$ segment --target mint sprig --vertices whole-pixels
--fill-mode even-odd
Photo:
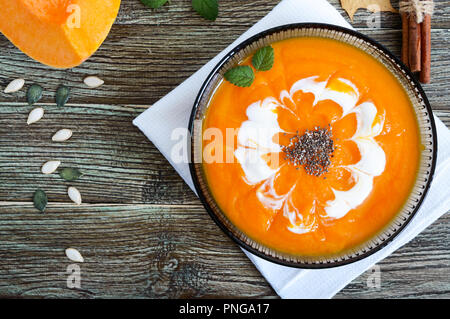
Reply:
[[[147,6],[153,9],[156,9],[164,5],[168,0],[141,0],[142,3]]]
[[[219,7],[218,0],[192,0],[192,6],[194,10],[204,18],[213,21],[215,21],[218,16],[219,12]],[[167,0],[139,0],[145,5],[153,9],[156,9],[161,7],[169,1]]]
[[[260,48],[254,55],[252,59],[252,64],[256,70],[261,71],[266,71],[270,70],[273,66],[274,62],[274,49],[270,46],[265,46],[267,47]]]
[[[249,87],[253,82],[255,78],[255,74],[251,66],[237,66],[227,71],[224,75],[225,79],[231,83],[239,87]],[[270,70],[273,66],[274,62],[274,49],[270,46],[266,46],[256,51],[252,59],[252,64],[256,71],[266,71]]]
[[[216,20],[217,16],[218,16],[219,10],[218,0],[192,0],[192,5],[195,11],[198,13],[204,18],[212,21]]]
[[[253,83],[255,76],[254,72],[250,66],[237,66],[227,71],[224,75],[225,79],[231,83],[239,87],[248,87]]]

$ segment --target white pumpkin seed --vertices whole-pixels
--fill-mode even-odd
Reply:
[[[28,126],[29,125],[38,121],[43,118],[44,113],[44,109],[40,107],[33,109],[29,114],[27,121]]]
[[[70,139],[73,133],[72,132],[70,129],[62,129],[58,131],[52,136],[52,141],[57,142],[62,142],[67,140]]]
[[[4,90],[4,93],[13,93],[18,91],[22,89],[25,83],[25,80],[23,79],[16,79],[12,81],[11,81]]]
[[[84,83],[89,87],[91,88],[95,88],[99,87],[104,84],[104,81],[101,79],[95,76],[89,76],[84,79]]]
[[[69,187],[68,190],[68,195],[71,200],[77,205],[81,205],[82,201],[81,195],[77,188],[73,187]]]
[[[45,174],[51,174],[55,172],[60,165],[62,163],[59,161],[49,161],[45,163],[44,163],[41,169],[42,173]]]
[[[67,248],[65,251],[67,258],[71,260],[71,261],[83,263],[84,261],[84,259],[80,252],[76,249],[72,248]]]

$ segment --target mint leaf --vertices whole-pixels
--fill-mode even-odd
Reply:
[[[141,0],[142,3],[147,6],[154,9],[158,8],[164,5],[168,0]]]
[[[217,18],[219,11],[218,4],[218,0],[193,0],[192,3],[193,8],[203,17],[206,19],[213,21]]]
[[[273,66],[274,62],[274,50],[271,46],[267,46],[257,50],[252,59],[252,64],[255,68],[257,70],[262,71],[266,71],[270,70]]]
[[[248,87],[253,83],[255,76],[253,71],[251,67],[249,66],[237,66],[227,71],[224,75],[225,79],[231,83],[239,87]]]

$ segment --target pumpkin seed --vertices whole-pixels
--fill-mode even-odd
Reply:
[[[95,76],[89,76],[84,79],[84,83],[89,87],[91,88],[95,88],[99,87],[104,84],[104,81],[101,79]]]
[[[81,195],[77,188],[73,187],[69,187],[68,190],[68,195],[71,200],[77,205],[81,205],[82,204],[82,200]]]
[[[15,79],[7,85],[8,86],[4,89],[4,93],[8,94],[9,93],[17,92],[17,91],[21,90],[25,83],[25,80],[23,79]]]
[[[44,163],[41,169],[42,173],[45,174],[51,174],[56,171],[59,166],[62,163],[59,161],[49,161],[45,163]]]
[[[38,121],[43,118],[44,113],[44,109],[39,107],[34,109],[30,112],[27,120],[27,124],[29,125]]]
[[[57,90],[55,99],[58,107],[64,107],[67,102],[69,98],[70,90],[70,88],[64,85],[60,85]]]
[[[83,257],[79,251],[73,248],[67,248],[65,251],[65,253],[68,259],[72,260],[71,261],[83,263],[84,262],[84,258]]]
[[[42,97],[43,90],[41,86],[36,84],[34,84],[28,89],[27,94],[27,100],[29,105],[32,105],[39,101]]]
[[[57,142],[62,142],[67,140],[70,139],[73,133],[72,132],[70,129],[62,129],[58,131],[52,136],[52,141]]]
[[[39,211],[44,212],[48,202],[48,198],[46,194],[43,190],[39,189],[37,190],[36,190],[33,197],[34,207],[39,210]]]
[[[74,168],[65,168],[59,171],[59,173],[60,177],[67,181],[74,181],[78,179],[78,178],[82,176],[82,174],[78,169]]]

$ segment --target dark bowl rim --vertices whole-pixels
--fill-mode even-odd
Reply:
[[[424,103],[430,120],[429,124],[432,128],[433,150],[432,154],[433,158],[431,163],[430,172],[422,195],[408,218],[387,240],[373,248],[354,257],[339,261],[333,262],[307,263],[299,263],[280,259],[267,255],[260,251],[250,246],[234,235],[230,229],[222,223],[216,215],[213,209],[209,205],[201,189],[200,185],[193,161],[189,160],[189,168],[193,183],[198,196],[209,215],[224,233],[242,248],[259,257],[266,260],[280,265],[302,269],[322,269],[338,267],[353,263],[361,260],[381,250],[394,240],[412,220],[421,206],[427,194],[434,176],[438,149],[436,128],[434,119],[432,109],[425,93],[420,83],[405,64],[388,50],[385,46],[363,34],[357,31],[343,27],[335,25],[323,23],[294,23],[274,27],[258,33],[245,40],[237,45],[227,53],[208,75],[203,83],[195,100],[191,113],[188,127],[192,141],[195,117],[201,100],[204,93],[209,84],[221,68],[226,63],[237,53],[252,43],[260,39],[279,32],[291,29],[308,28],[313,28],[326,29],[345,33],[363,40],[374,46],[395,62],[406,75],[410,77],[409,81],[413,83]],[[194,146],[191,142],[191,153]]]

